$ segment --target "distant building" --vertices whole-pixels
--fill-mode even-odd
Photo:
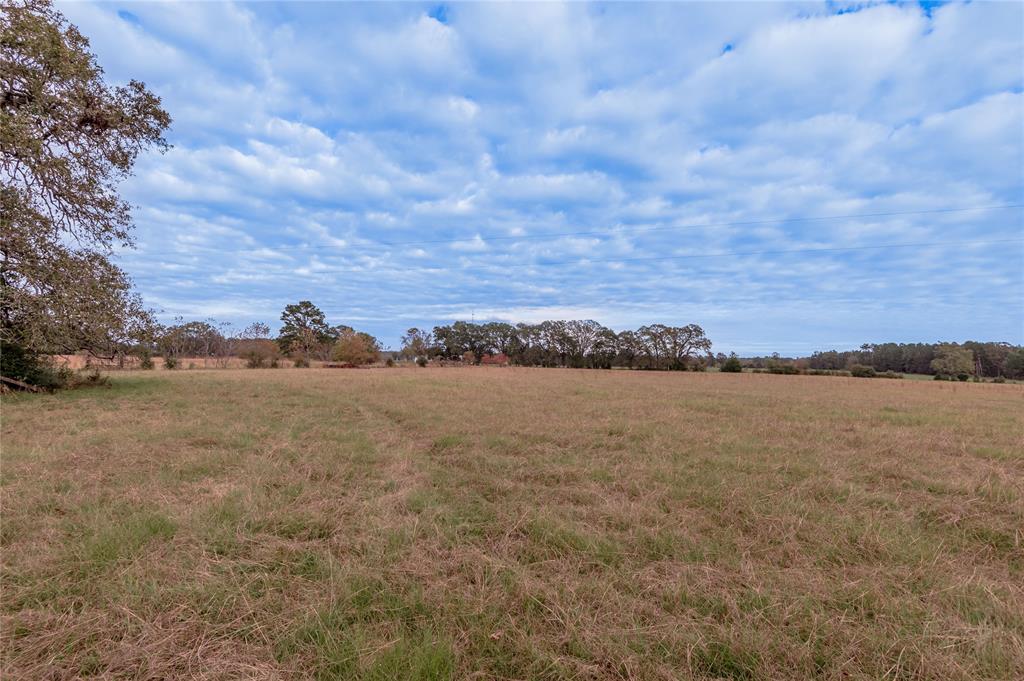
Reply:
[[[509,357],[503,353],[499,353],[494,355],[484,355],[481,359],[481,365],[507,366],[509,363]]]

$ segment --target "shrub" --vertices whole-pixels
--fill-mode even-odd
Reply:
[[[738,373],[742,372],[742,365],[735,353],[732,353],[726,361],[721,365],[720,371],[731,373]]]
[[[902,379],[904,378],[903,374],[889,370],[875,374],[879,378],[894,379]]]
[[[1004,383],[1006,382],[1006,378],[1002,376],[998,376],[993,379],[993,383]]]
[[[267,339],[252,338],[241,340],[238,345],[238,352],[240,357],[245,360],[247,368],[255,369],[264,367],[268,365],[277,366],[271,362],[275,362],[279,356],[279,350],[277,344]]]
[[[391,368],[395,366],[395,363],[393,358],[389,357],[385,362],[385,366]]]
[[[164,356],[163,362],[165,369],[172,370],[177,368],[178,364],[178,359],[172,356]]]
[[[98,367],[91,367],[80,371],[77,375],[72,376],[67,382],[69,387],[98,386],[109,386],[110,382],[109,377],[103,375]]]
[[[428,359],[425,357],[421,356],[416,358],[416,364],[420,367],[426,367],[428,364]]]
[[[848,377],[851,375],[849,371],[845,371],[826,369],[810,369],[805,371],[806,375],[823,376],[843,376]]]
[[[371,364],[379,360],[380,356],[380,346],[378,341],[372,336],[363,332],[349,331],[341,335],[332,350],[331,359],[336,362],[353,364],[357,366]]]
[[[310,363],[308,359],[304,357],[297,357],[293,359],[293,364],[295,368],[310,368]]]
[[[850,366],[850,373],[853,377],[872,378],[876,376],[876,372],[874,368],[870,366],[858,364]]]
[[[34,386],[48,390],[53,390],[63,387],[67,384],[70,372],[60,368],[56,368],[48,357],[31,352],[18,345],[4,342],[0,344],[0,375],[27,383]]]
[[[768,372],[774,374],[796,375],[801,373],[798,367],[787,364],[780,364],[769,367]]]
[[[140,369],[145,370],[151,370],[155,368],[155,364],[150,354],[147,352],[141,356],[140,361]]]

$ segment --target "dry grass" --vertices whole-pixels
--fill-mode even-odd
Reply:
[[[1019,386],[777,376],[510,369],[400,369],[363,371],[272,370],[119,375],[111,388],[4,398],[2,456],[2,672],[4,679],[115,678],[520,679],[1008,679],[1024,677],[1024,394]]]

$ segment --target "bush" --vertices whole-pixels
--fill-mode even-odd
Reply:
[[[391,368],[395,366],[395,363],[393,358],[389,357],[385,362],[385,366]]]
[[[240,357],[245,360],[247,368],[255,369],[267,366],[276,366],[276,362],[279,355],[279,350],[277,344],[267,339],[244,339],[238,342],[238,352]]]
[[[1002,376],[998,376],[994,378],[992,382],[995,383],[1004,383],[1006,382],[1006,378]]]
[[[98,366],[81,370],[77,375],[71,376],[67,382],[68,387],[103,386],[110,386],[110,378],[100,373]]]
[[[7,343],[0,343],[0,375],[21,381],[34,386],[48,390],[54,390],[65,386],[69,377],[67,372],[55,367],[48,357],[31,352],[18,345]]]
[[[853,377],[872,378],[876,376],[876,372],[873,367],[864,365],[857,364],[850,367],[850,373]]]
[[[428,364],[428,359],[425,357],[421,356],[416,358],[416,364],[420,367],[426,367]]]
[[[308,359],[304,357],[298,357],[293,359],[293,364],[295,368],[310,368],[310,363]]]
[[[879,378],[892,379],[902,379],[904,378],[903,374],[889,370],[875,374]]]
[[[380,360],[379,342],[372,336],[365,333],[352,331],[344,334],[338,339],[331,352],[331,359],[336,362],[352,364],[357,366],[371,364]]]
[[[734,353],[721,365],[720,371],[730,373],[738,373],[742,372],[742,365],[738,357]]]
[[[177,358],[170,356],[164,356],[163,362],[165,369],[173,370],[177,368],[178,364]]]
[[[150,354],[147,352],[140,357],[140,369],[145,370],[151,370],[155,368],[155,364]]]
[[[851,376],[849,371],[825,369],[810,369],[804,372],[808,375],[821,376],[838,376],[847,377]]]
[[[782,364],[769,367],[768,372],[774,374],[797,375],[801,373],[799,369],[795,366],[787,364]]]

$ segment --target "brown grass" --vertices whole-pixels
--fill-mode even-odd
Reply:
[[[1019,386],[762,375],[690,374],[519,369],[330,371],[317,370],[121,373],[110,388],[3,398],[2,460],[2,674],[4,679],[122,678],[435,679],[1010,679],[1024,677],[1024,394]]]

